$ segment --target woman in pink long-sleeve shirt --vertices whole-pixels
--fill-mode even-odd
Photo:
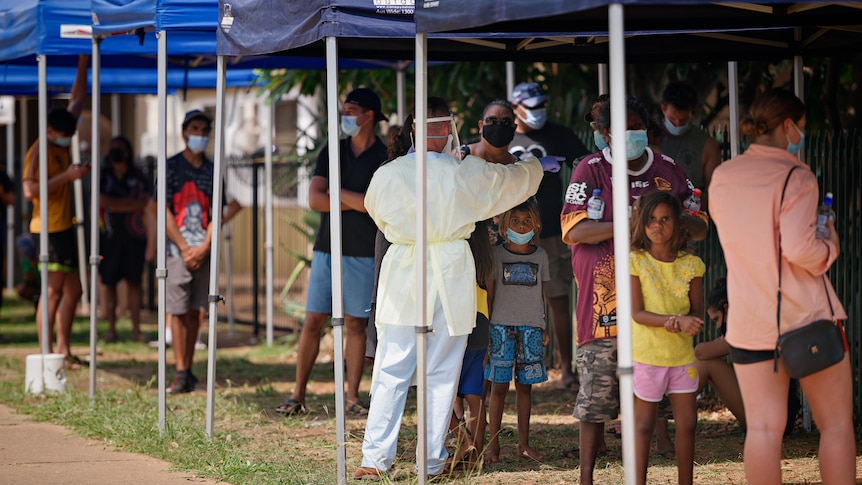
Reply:
[[[742,120],[741,129],[753,142],[745,153],[719,166],[714,173],[710,186],[709,210],[717,229],[728,267],[728,298],[737,318],[726,334],[742,394],[748,427],[744,451],[745,469],[748,483],[779,484],[782,434],[785,427],[789,378],[779,359],[777,373],[773,371],[775,349],[778,332],[776,319],[779,255],[781,267],[781,329],[784,333],[820,319],[844,320],[847,316],[825,274],[839,254],[839,240],[832,221],[828,222],[829,238],[815,238],[815,212],[820,198],[814,173],[796,156],[804,140],[805,110],[803,103],[787,90],[773,89],[759,95],[751,105],[748,116]],[[821,434],[819,452],[820,469],[824,484],[855,484],[855,448],[852,417],[852,386],[849,360],[846,355],[842,362],[799,380]],[[789,179],[782,203],[780,195],[792,167],[796,167]]]

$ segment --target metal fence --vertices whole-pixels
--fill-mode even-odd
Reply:
[[[803,157],[817,177],[821,193],[832,192],[834,196],[833,208],[836,213],[836,226],[841,242],[841,254],[829,272],[829,276],[848,315],[845,325],[850,350],[854,403],[854,421],[858,423],[862,417],[862,332],[859,325],[862,320],[862,136],[856,131],[848,133],[835,133],[819,132],[807,133]],[[717,279],[726,277],[727,270],[723,253],[714,224],[710,226],[706,240],[698,245],[697,254],[704,260],[707,269],[704,278],[704,300]],[[727,127],[719,127],[710,130],[710,135],[720,142],[722,160],[730,159],[730,145]],[[709,341],[717,336],[713,325],[706,325],[704,331],[698,336],[697,341]],[[576,134],[588,148],[594,148],[591,131],[585,130]],[[571,176],[571,167],[562,167],[561,175],[566,182]]]
[[[266,290],[265,285],[265,179],[264,164],[247,157],[227,159],[225,191],[227,200],[236,200],[244,207],[222,232],[224,237],[220,254],[220,293],[226,297],[226,305],[219,309],[219,320],[252,327],[256,338],[265,327]],[[300,299],[304,294],[306,279],[301,277],[287,292],[285,285],[297,262],[289,253],[289,249],[304,255],[309,251],[309,242],[305,236],[291,226],[292,222],[300,222],[305,211],[297,202],[297,181],[304,176],[300,163],[273,163],[274,229],[274,306],[273,327],[279,331],[296,332],[301,322],[281,310],[284,298]],[[155,309],[155,283],[152,277],[153,271],[148,271],[149,282],[145,284],[145,292],[150,309]],[[146,164],[148,173],[153,174],[154,166],[151,161]]]

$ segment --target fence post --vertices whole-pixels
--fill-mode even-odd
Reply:
[[[252,262],[252,286],[253,308],[253,322],[254,326],[253,334],[256,340],[259,336],[260,329],[259,312],[259,292],[260,288],[259,279],[259,216],[259,169],[263,165],[252,162],[252,216],[251,220],[252,226],[252,248],[251,252]]]

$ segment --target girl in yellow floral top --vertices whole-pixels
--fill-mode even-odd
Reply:
[[[693,462],[696,419],[696,394],[698,383],[692,337],[700,332],[703,324],[702,277],[706,268],[701,259],[685,252],[686,235],[681,224],[681,204],[671,192],[655,191],[644,195],[639,201],[637,210],[632,219],[630,264],[632,300],[632,326],[636,435],[636,459],[638,484],[646,483],[650,444],[655,422],[658,403],[666,393],[670,399],[677,430],[675,448],[678,461],[678,483],[691,484],[693,480]]]

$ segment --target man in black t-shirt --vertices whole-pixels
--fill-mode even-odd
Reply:
[[[368,402],[360,400],[358,392],[365,355],[367,312],[370,305],[373,282],[375,225],[364,208],[364,196],[374,172],[387,158],[386,146],[375,134],[376,124],[386,118],[381,113],[381,104],[377,95],[368,88],[358,88],[350,93],[345,100],[340,130],[348,137],[340,141],[340,155],[342,238],[342,268],[344,315],[344,324],[347,334],[345,356],[347,380],[346,409],[353,414],[367,414]],[[326,146],[319,155],[309,190],[309,207],[322,213],[319,231],[315,242],[306,300],[306,315],[299,339],[295,387],[292,396],[275,409],[288,416],[306,412],[305,401],[306,388],[313,365],[319,352],[321,330],[332,312],[331,245],[329,206],[329,153]]]
[[[167,206],[166,213],[166,267],[168,271],[166,282],[166,307],[172,338],[171,345],[175,355],[176,377],[167,392],[174,394],[193,392],[199,380],[192,374],[194,347],[199,330],[199,310],[208,306],[210,252],[212,236],[212,206],[214,165],[205,155],[212,124],[211,118],[199,109],[187,112],[182,125],[182,136],[186,143],[185,149],[167,160],[165,185]],[[240,205],[234,201],[227,208],[221,222],[226,223],[239,211]],[[148,215],[151,222],[156,220],[157,210],[154,198],[148,205]],[[147,251],[149,259],[152,255],[155,224],[150,224],[150,243]]]
[[[564,183],[560,174],[546,171],[535,196],[539,204],[542,226],[541,245],[548,254],[551,280],[542,287],[550,312],[553,331],[556,338],[559,351],[562,374],[559,387],[577,389],[577,378],[572,369],[572,328],[569,298],[573,278],[570,249],[561,240],[560,215],[563,207]],[[570,168],[576,160],[589,152],[571,129],[547,120],[546,108],[547,98],[538,83],[524,82],[516,86],[512,94],[513,109],[518,119],[515,136],[509,147],[509,151],[517,156],[527,152],[539,158],[553,156],[565,157],[565,162]]]

